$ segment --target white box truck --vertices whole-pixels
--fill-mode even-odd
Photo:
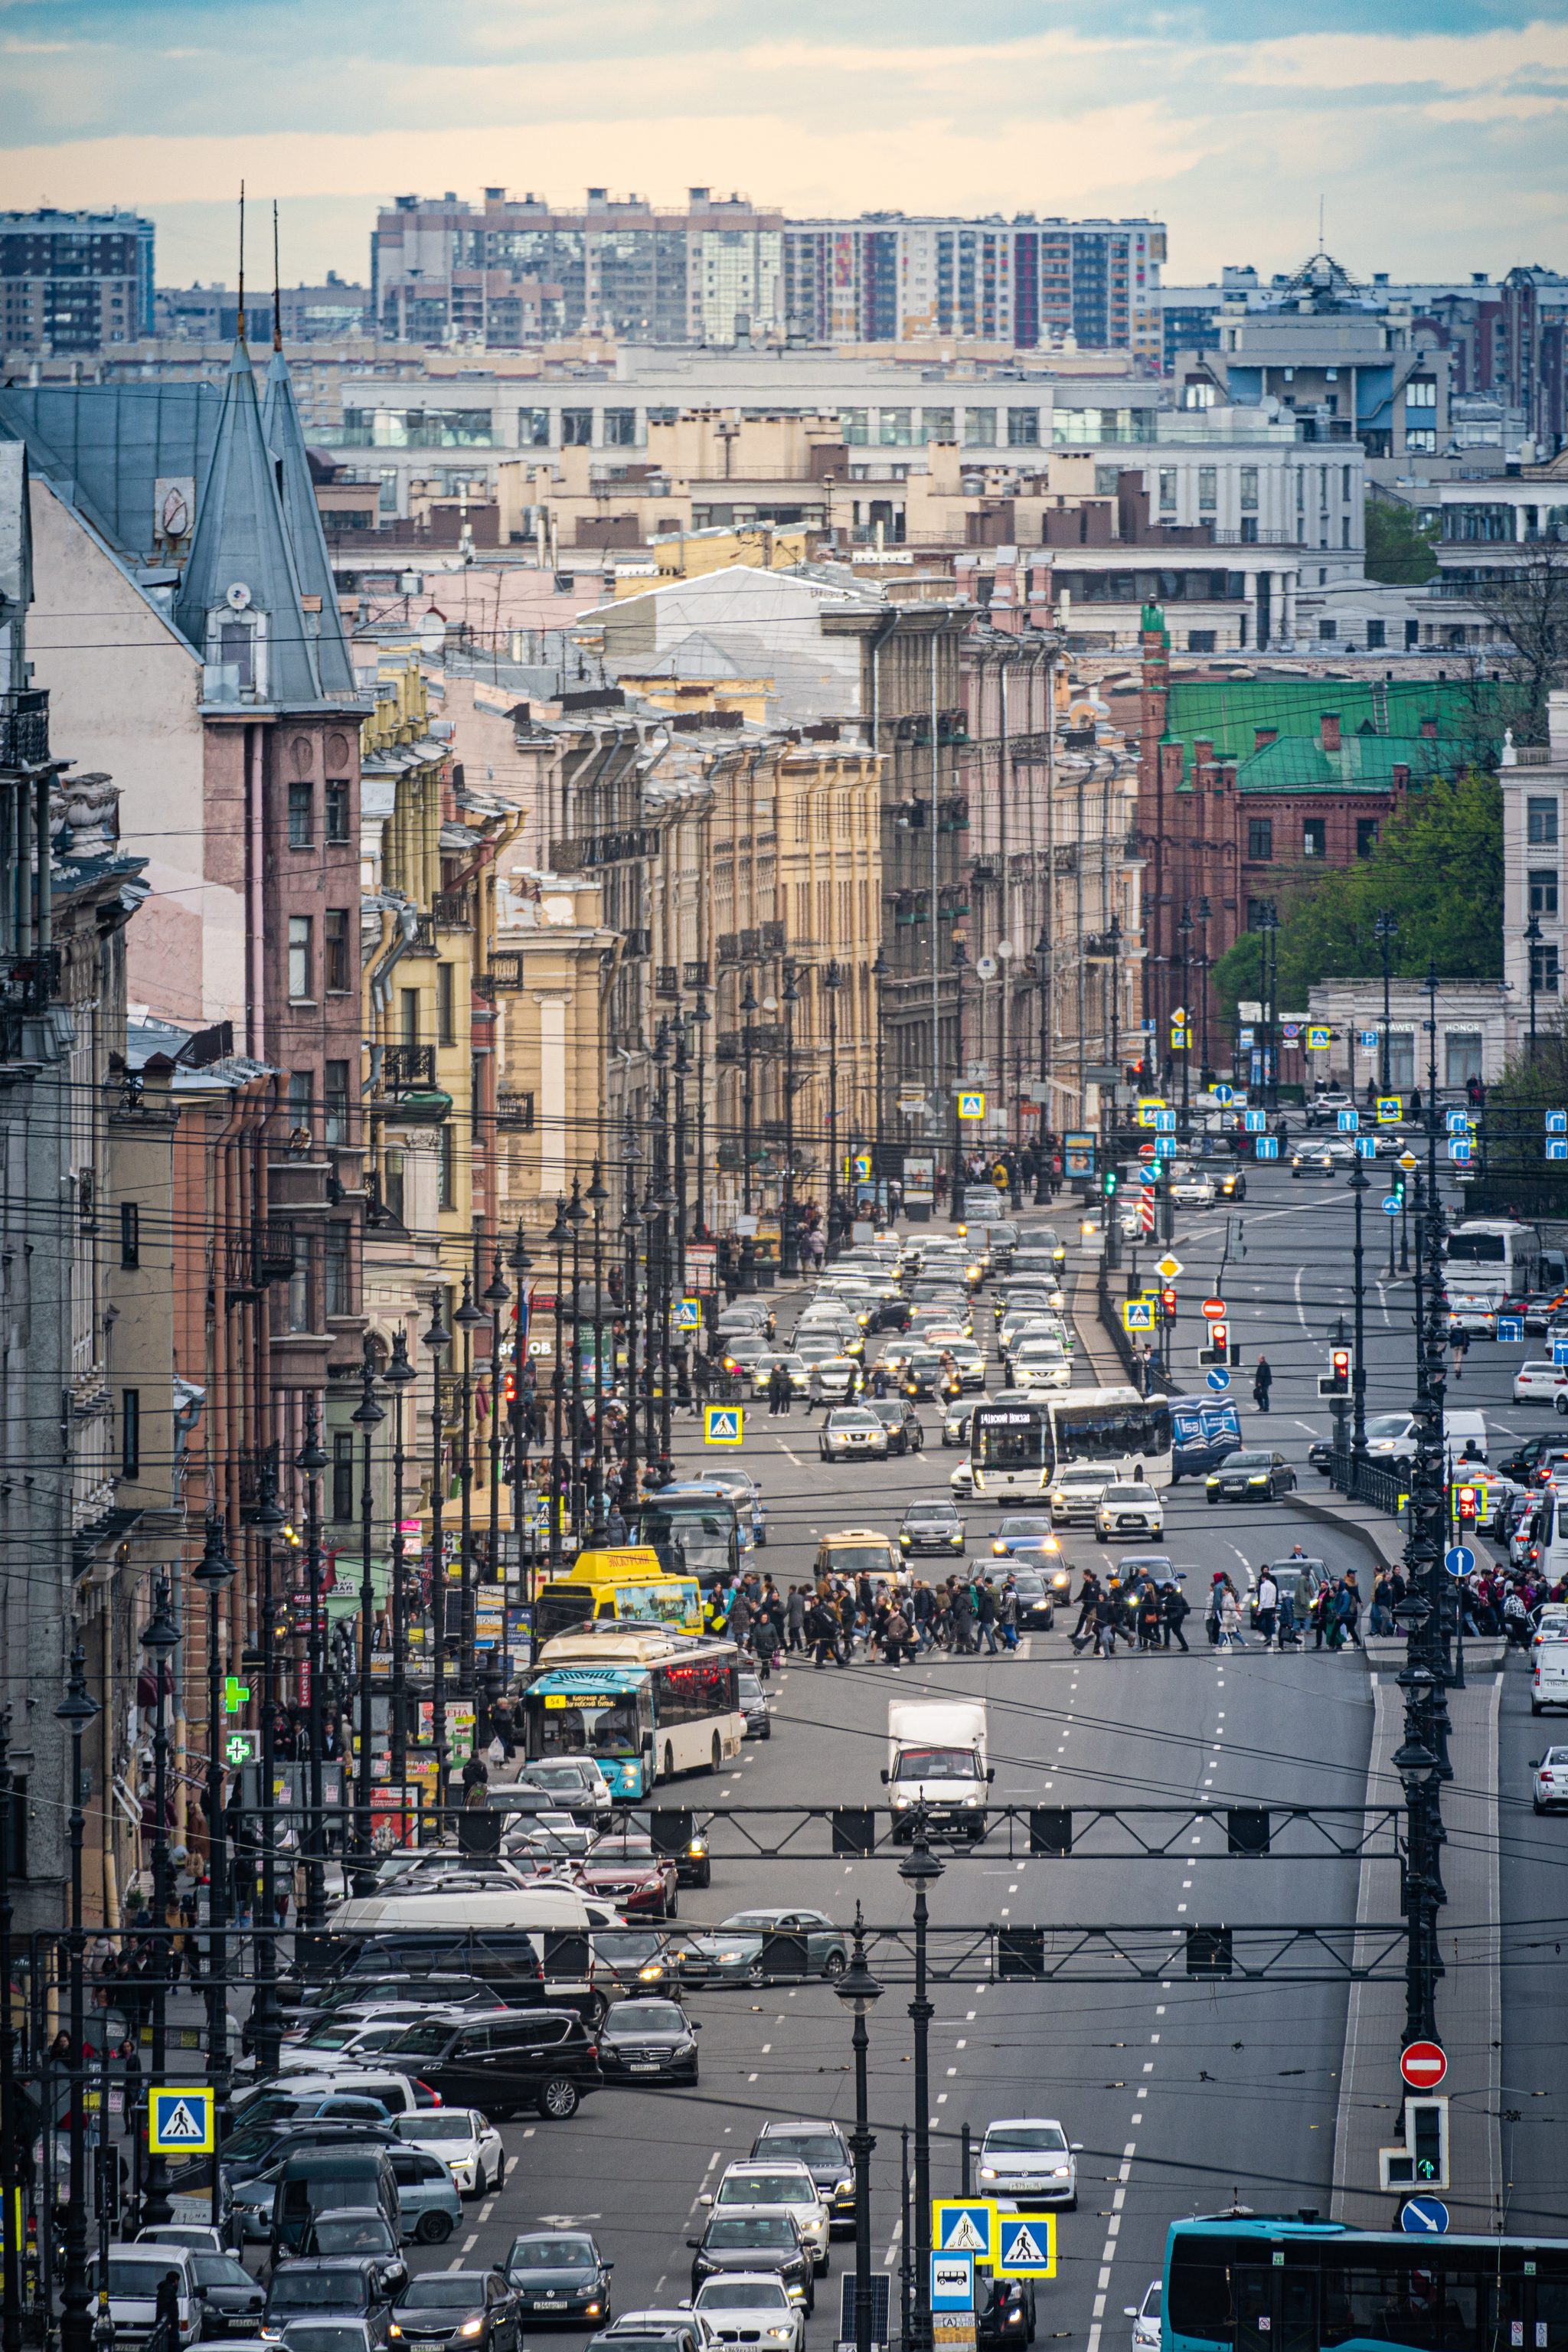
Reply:
[[[908,1842],[912,1835],[916,1808],[923,1807],[927,1831],[935,1835],[979,1840],[985,1831],[985,1791],[994,1773],[987,1762],[985,1706],[976,1703],[890,1703],[889,1706],[889,1761],[880,1777],[891,1792],[894,1841]]]

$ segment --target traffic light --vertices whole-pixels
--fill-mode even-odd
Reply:
[[[1336,1346],[1331,1349],[1331,1372],[1326,1378],[1321,1376],[1318,1383],[1320,1395],[1329,1397],[1344,1396],[1350,1392],[1353,1352],[1348,1346]]]
[[[1454,1493],[1455,1516],[1461,1527],[1474,1527],[1479,1517],[1479,1498],[1477,1487],[1468,1485],[1456,1486]]]
[[[1200,1362],[1225,1366],[1228,1358],[1228,1326],[1225,1320],[1215,1320],[1209,1325],[1209,1347],[1200,1350]]]
[[[1119,1171],[1113,1166],[1107,1166],[1102,1172],[1102,1197],[1109,1202],[1114,1197],[1117,1192],[1119,1180]]]
[[[1397,1202],[1402,1210],[1405,1206],[1406,1195],[1406,1173],[1401,1170],[1394,1172],[1391,1181],[1391,1195]]]
[[[1161,1292],[1162,1320],[1167,1324],[1174,1324],[1177,1314],[1177,1294],[1173,1287],[1167,1287]]]
[[[503,1373],[503,1402],[509,1408],[516,1403],[518,1393],[517,1372],[509,1369]]]

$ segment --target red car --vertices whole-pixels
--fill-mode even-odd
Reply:
[[[614,1834],[596,1841],[585,1861],[576,1865],[574,1875],[584,1890],[613,1902],[626,1914],[673,1918],[678,1915],[678,1875],[675,1857],[655,1854],[649,1837],[634,1834]]]

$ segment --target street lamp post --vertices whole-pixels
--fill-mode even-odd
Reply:
[[[513,1400],[510,1416],[512,1450],[512,1508],[514,1549],[523,1601],[529,1607],[531,1665],[537,1663],[539,1645],[534,1622],[535,1576],[529,1492],[523,1376],[527,1362],[527,1340],[530,1323],[530,1301],[526,1280],[532,1264],[526,1248],[523,1223],[520,1216],[516,1239],[508,1261],[517,1283],[518,1301],[516,1336],[513,1353]]]
[[[1391,910],[1382,909],[1373,917],[1373,932],[1380,951],[1382,963],[1384,1008],[1381,1055],[1381,1091],[1386,1097],[1390,1091],[1390,1036],[1391,1009],[1390,999],[1392,943],[1398,931],[1398,923]]]
[[[627,1345],[627,1388],[626,1423],[626,1457],[624,1476],[623,1510],[635,1522],[638,1485],[637,1379],[638,1375],[638,1336],[637,1309],[637,1240],[643,1225],[637,1201],[636,1163],[641,1154],[628,1117],[620,1146],[625,1171],[625,1203],[620,1227],[625,1242],[624,1281],[624,1307]]]
[[[706,1213],[705,1156],[706,1104],[704,1040],[703,1032],[713,1017],[707,1003],[705,991],[699,988],[692,1020],[696,1034],[697,1117],[697,1153],[696,1157],[697,1212],[696,1234],[706,1243],[712,1238]]]
[[[1537,916],[1531,912],[1523,935],[1528,955],[1528,982],[1530,1011],[1530,1054],[1533,1064],[1537,1048],[1537,996],[1541,975],[1539,950],[1543,942],[1543,934]]]
[[[841,967],[836,959],[830,959],[823,976],[823,986],[827,995],[829,1032],[828,1042],[828,1089],[829,1097],[827,1146],[828,1190],[828,1241],[834,1244],[834,1255],[837,1255],[838,1221],[833,1213],[840,1181],[837,1118],[837,996],[844,981]]]
[[[399,1815],[403,1835],[406,1839],[408,1725],[405,1656],[407,1618],[403,1496],[405,1468],[403,1391],[418,1377],[408,1358],[405,1328],[399,1321],[384,1380],[393,1391],[394,1413],[393,1471],[393,1532],[391,1549],[390,1777],[398,1789]]]
[[[203,1556],[192,1572],[194,1580],[206,1595],[209,1745],[207,1785],[209,2077],[213,2087],[215,2114],[212,2165],[211,2224],[217,2227],[221,2218],[220,2153],[226,2126],[231,2084],[227,2031],[227,1869],[224,1797],[226,1774],[223,1657],[220,1645],[221,1603],[237,1569],[225,1549],[221,1518],[208,1516]],[[314,1743],[315,1784],[312,1790],[312,1846],[318,1850],[321,1834],[320,1740]],[[316,1441],[313,1407],[307,1426],[307,1448]]]
[[[1183,999],[1182,1099],[1180,1134],[1184,1139],[1190,1139],[1190,1051],[1192,1036],[1190,994],[1190,943],[1194,926],[1189,903],[1184,902],[1176,929],[1180,945]]]
[[[867,2011],[880,1996],[882,1989],[868,1967],[865,1955],[862,1914],[857,1903],[852,1960],[835,1986],[838,1998],[854,2011],[853,2042],[857,2118],[849,2144],[855,2165],[855,2288],[854,2309],[856,2352],[870,2352],[872,2338],[869,2159],[877,2144],[868,2122]]]
[[[485,1325],[486,1316],[473,1301],[471,1276],[465,1268],[460,1303],[454,1314],[454,1327],[461,1332],[459,1496],[459,1597],[458,1689],[460,1697],[473,1704],[476,1700],[476,1623],[473,1566],[472,1490],[473,1470],[471,1431],[473,1392],[472,1333]]]
[[[14,2020],[11,1933],[14,1913],[10,1892],[10,1838],[0,1834],[0,2194],[7,2220],[16,2208],[16,2023]],[[0,2352],[22,2352],[21,2248],[17,2233],[8,2226],[0,2230]],[[15,1782],[9,1759],[11,1716],[9,1708],[0,1713],[0,1821],[10,1823]]]
[[[258,1892],[254,1907],[259,1915],[253,1941],[255,1986],[254,2038],[258,2075],[267,2077],[279,2072],[284,2022],[277,1986],[275,1862],[276,1858],[275,1744],[276,1721],[276,1610],[272,1577],[272,1542],[286,1519],[278,1501],[278,1452],[276,1443],[266,1447],[261,1463],[258,1503],[250,1517],[250,1528],[260,1548],[259,1612],[261,1701],[258,1841]],[[159,2053],[153,2044],[153,2080],[158,2080]]]
[[[422,1344],[430,1355],[432,1384],[432,1441],[430,1574],[432,1741],[436,1753],[435,1811],[437,1839],[444,1832],[446,1825],[448,1752],[445,1681],[445,1649],[447,1627],[447,1601],[443,1520],[445,1442],[441,1364],[451,1344],[451,1333],[442,1325],[440,1291],[432,1292],[430,1327],[422,1336]]]
[[[749,1217],[752,1213],[752,1162],[753,1090],[753,1032],[752,1016],[758,1007],[749,972],[742,1003],[743,1068],[742,1093],[742,1211]]]
[[[313,1934],[324,1929],[326,1916],[321,1689],[322,1669],[320,1480],[329,1459],[320,1442],[317,1408],[313,1396],[307,1408],[305,1442],[294,1463],[306,1480],[306,1572],[309,1614],[305,1669],[309,1684],[305,1714],[309,1800],[305,1844],[305,1897],[303,1925]],[[221,1717],[214,1713],[215,1743],[221,1729]],[[209,1630],[216,1643],[216,1618]]]
[[[953,940],[952,952],[954,983],[955,1040],[952,1164],[950,1189],[949,1221],[956,1224],[963,1219],[963,1141],[962,1098],[963,1085],[963,975],[968,955],[963,940]]]
[[[582,1448],[584,1361],[581,1330],[581,1233],[589,1217],[581,1199],[580,1177],[574,1172],[566,1213],[571,1237],[571,1362],[569,1439],[569,1486],[572,1532],[574,1542],[580,1546],[583,1533]]]
[[[784,1101],[785,1159],[780,1254],[781,1272],[786,1282],[797,1272],[797,1242],[795,1214],[795,1150],[793,1108],[795,1089],[795,1011],[800,1001],[793,965],[786,965],[782,1002],[785,1018],[785,1067]]]
[[[877,955],[871,966],[870,976],[875,985],[874,1013],[876,1024],[875,1044],[876,1099],[875,1137],[879,1146],[885,1141],[885,1097],[883,1008],[883,985],[888,974],[888,965],[884,947],[879,943]],[[882,1172],[879,1167],[877,1172],[879,1180]]]
[[[929,2027],[934,2011],[927,1991],[927,1890],[943,1875],[942,1867],[930,1851],[923,1807],[917,1807],[911,1831],[911,1851],[899,1865],[900,1876],[914,1889],[915,1993],[908,2010],[914,2028],[915,2223],[915,2295],[910,2352],[931,2352],[932,2342],[931,2292],[931,2206],[930,2127]]]
[[[552,1577],[559,1574],[563,1561],[562,1509],[565,1481],[562,1423],[564,1383],[563,1363],[564,1255],[572,1235],[567,1223],[565,1196],[559,1194],[555,1218],[547,1238],[555,1254],[555,1324],[553,1366],[552,1379],[552,1487],[549,1559]]]
[[[1365,1429],[1364,1304],[1363,1200],[1370,1186],[1359,1150],[1348,1181],[1353,1202],[1354,1228],[1352,1256],[1353,1313],[1353,1353],[1351,1381],[1352,1402],[1352,1465],[1364,1464],[1367,1453]]]
[[[151,1655],[156,1698],[153,1743],[154,1778],[153,1880],[152,1958],[153,1996],[151,2062],[153,2084],[163,2084],[166,2071],[166,2000],[171,1952],[167,1923],[169,1901],[168,1775],[170,1748],[167,1710],[168,1662],[180,1641],[180,1633],[170,1613],[168,1583],[162,1578],[155,1588],[153,1614],[139,1638]],[[142,2217],[142,2226],[166,2223],[174,2218],[167,2189],[167,2160],[151,2148],[147,2185]]]
[[[500,1559],[500,1497],[501,1461],[501,1314],[512,1295],[504,1279],[499,1244],[493,1248],[491,1279],[482,1296],[490,1315],[490,1386],[488,1444],[489,1494],[487,1568],[491,1583],[503,1582]],[[496,1673],[500,1653],[499,1646],[491,1651],[486,1678],[487,1714],[500,1696]]]
[[[1037,1118],[1037,1167],[1035,1205],[1047,1205],[1050,1199],[1047,1142],[1048,1126],[1048,1076],[1051,945],[1048,926],[1042,923],[1035,951],[1039,982],[1040,1002],[1038,1066],[1040,1103]]]
[[[604,1435],[605,1426],[603,1207],[611,1195],[603,1181],[599,1158],[592,1161],[591,1181],[584,1197],[592,1209],[594,1286],[593,1362],[594,1429],[591,1465],[591,1534],[595,1547],[605,1542],[606,1514],[604,1472]],[[500,1273],[498,1255],[497,1278]]]
[[[372,1555],[374,1520],[373,1433],[386,1417],[375,1396],[374,1344],[367,1330],[362,1348],[362,1397],[351,1418],[361,1433],[362,1575],[360,1599],[359,1672],[360,1727],[356,1800],[356,1895],[368,1895],[375,1890],[374,1858],[372,1829],[374,1718],[372,1662],[374,1636],[374,1598]]]
[[[68,1820],[70,1856],[70,1916],[68,1941],[69,1978],[69,2080],[71,2103],[68,2155],[69,2200],[64,2246],[63,2305],[60,2331],[61,2352],[88,2352],[94,2338],[86,2274],[87,2231],[85,2187],[85,2011],[82,1858],[85,1817],[82,1801],[82,1738],[85,1728],[100,1711],[86,1687],[84,1653],[79,1640],[72,1649],[67,1695],[54,1713],[68,1727],[71,1743],[71,1806]],[[8,2205],[5,2219],[8,2256],[13,2234],[13,2208]],[[46,2130],[53,2130],[53,2117],[46,2103]],[[4,1990],[8,2011],[12,1988],[8,1978]],[[166,2197],[163,2197],[163,2220],[171,2217]]]
[[[1202,973],[1201,1053],[1201,1082],[1205,1092],[1213,1087],[1213,1077],[1209,1050],[1209,982],[1210,961],[1207,945],[1208,926],[1212,919],[1212,908],[1207,895],[1200,895],[1195,910],[1195,918],[1202,934],[1200,961]]]
[[[1264,1030],[1264,1092],[1266,1108],[1278,1107],[1278,1078],[1275,1021],[1275,994],[1277,983],[1277,937],[1279,919],[1274,903],[1268,900],[1260,908],[1256,924],[1262,940],[1262,972]]]

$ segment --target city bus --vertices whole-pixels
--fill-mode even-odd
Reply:
[[[1043,1495],[1060,1465],[1088,1461],[1105,1467],[1109,1478],[1116,1482],[1141,1480],[1162,1489],[1171,1483],[1173,1472],[1173,1420],[1167,1399],[1145,1399],[1129,1385],[1065,1391],[1056,1396],[975,1404],[971,1422],[971,1449],[966,1478],[956,1473],[952,1482],[980,1499],[1000,1502]]]
[[[558,1635],[526,1685],[521,1701],[525,1750],[530,1760],[585,1754],[597,1762],[618,1803],[646,1799],[656,1782],[689,1771],[712,1771],[740,1754],[744,1725],[738,1693],[739,1652],[734,1644],[644,1629],[605,1629]]]
[[[637,1544],[652,1549],[664,1574],[695,1577],[704,1591],[722,1584],[740,1572],[743,1554],[751,1546],[750,1517],[743,1521],[734,1496],[703,1482],[668,1485],[647,1494],[637,1508]]]
[[[1230,2214],[1175,2221],[1168,2232],[1162,2298],[1162,2352],[1363,2352],[1402,2345],[1415,2352],[1505,2352],[1521,2346],[1561,2348],[1568,2337],[1568,2240],[1362,2231],[1301,2218]]]
[[[1536,1288],[1541,1251],[1540,1238],[1534,1228],[1509,1219],[1479,1220],[1466,1220],[1447,1235],[1444,1254],[1449,1288],[1501,1297],[1518,1297]]]
[[[588,1622],[633,1621],[694,1635],[702,1632],[701,1592],[695,1576],[667,1576],[650,1546],[584,1550],[567,1572],[541,1584],[534,1605],[536,1628],[542,1644]]]

